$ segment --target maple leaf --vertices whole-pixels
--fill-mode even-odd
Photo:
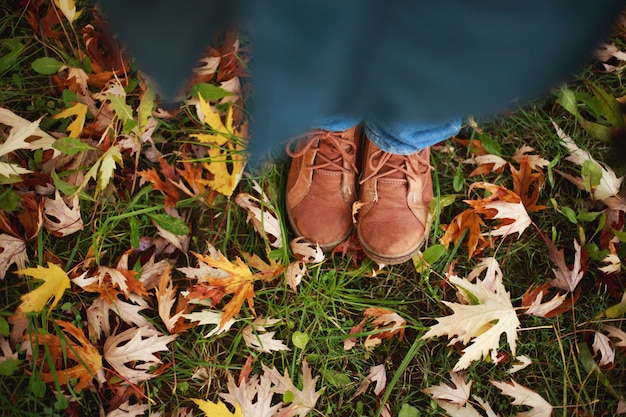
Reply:
[[[239,130],[235,129],[233,123],[233,107],[230,106],[226,116],[226,123],[222,122],[220,115],[212,110],[210,105],[200,95],[199,102],[201,111],[204,117],[204,122],[216,133],[189,135],[201,142],[209,145],[208,154],[210,162],[202,164],[215,178],[208,180],[197,179],[198,182],[203,182],[213,189],[228,197],[232,194],[240,180],[246,163],[246,158],[244,154],[246,129],[245,125]]]
[[[118,406],[115,410],[111,410],[105,417],[135,417],[144,416],[146,411],[151,407],[146,404],[130,404],[129,400],[127,400]],[[160,417],[160,413],[151,412],[150,416],[155,417]]]
[[[483,285],[491,291],[496,291],[497,287],[502,284],[503,274],[497,259],[493,257],[487,257],[485,258],[481,258],[479,264],[476,265],[468,275],[467,280],[471,282],[482,274],[482,272],[486,271],[483,281]]]
[[[305,358],[302,364],[302,389],[298,389],[294,384],[286,370],[283,377],[275,368],[270,369],[265,365],[263,365],[264,372],[269,378],[275,386],[272,390],[277,393],[282,394],[289,392],[293,395],[293,400],[279,411],[279,415],[283,417],[294,417],[292,416],[306,417],[314,407],[321,394],[321,391],[315,391],[316,382],[319,376],[312,378],[311,371]]]
[[[445,245],[447,249],[451,243],[458,244],[467,231],[467,245],[470,259],[474,255],[480,252],[489,245],[489,241],[480,233],[480,228],[485,225],[480,216],[476,213],[474,209],[469,208],[455,216],[451,223],[445,227],[445,232],[441,239],[441,243]]]
[[[520,160],[520,168],[518,169],[511,165],[511,171],[513,179],[513,191],[520,196],[522,202],[527,212],[536,212],[548,208],[548,206],[542,205],[537,205],[539,195],[544,183],[544,176],[542,172],[533,172],[533,165],[531,165],[531,160],[529,156],[523,156]],[[539,162],[533,162],[536,164]]]
[[[451,276],[449,280],[457,289],[468,295],[479,304],[466,305],[444,301],[444,304],[453,310],[452,315],[437,319],[438,323],[422,336],[422,340],[447,334],[450,339],[450,345],[460,342],[464,345],[472,344],[463,349],[463,354],[453,369],[455,373],[467,368],[471,362],[488,356],[490,352],[498,350],[501,333],[506,334],[508,344],[514,355],[516,350],[517,330],[520,325],[516,312],[511,303],[510,296],[502,284],[498,284],[495,292],[488,290],[480,280],[474,284],[455,276]]]
[[[498,185],[482,182],[478,182],[470,185],[470,192],[476,188],[482,188],[491,192],[491,195],[485,198],[477,200],[465,200],[465,202],[471,205],[477,213],[483,214],[486,219],[502,219],[503,221],[495,229],[483,234],[493,236],[506,236],[510,234],[518,233],[518,238],[531,223],[531,221],[521,199],[516,193]]]
[[[274,351],[290,350],[282,341],[273,339],[276,332],[268,332],[265,326],[270,326],[279,323],[280,319],[275,319],[259,317],[254,320],[252,324],[244,327],[242,331],[243,339],[247,346],[259,351],[268,353]]]
[[[269,280],[283,272],[284,268],[282,265],[267,265],[264,267],[257,262],[257,266],[260,272],[253,274],[250,269],[238,256],[233,264],[218,251],[216,254],[217,258],[210,256],[202,255],[194,253],[197,258],[208,266],[219,269],[222,273],[221,276],[213,277],[209,276],[207,280],[209,284],[215,286],[223,288],[226,294],[233,294],[232,299],[226,304],[220,327],[223,327],[227,322],[238,314],[245,300],[254,315],[254,290],[253,285],[256,280]]]
[[[55,139],[40,129],[39,124],[42,118],[32,122],[30,122],[16,115],[9,110],[0,107],[0,123],[12,126],[8,136],[4,142],[0,146],[0,157],[1,157],[20,149],[32,150],[41,149],[45,150],[51,149]],[[32,172],[18,165],[5,162],[0,162],[0,175],[7,177],[29,173]],[[37,140],[29,140],[35,137],[41,138]]]
[[[607,332],[609,338],[617,339],[618,340],[613,344],[617,347],[621,347],[626,348],[626,332],[617,327],[603,323],[602,327],[603,331]]]
[[[561,142],[571,154],[565,159],[583,167],[586,165],[596,167],[600,176],[596,185],[593,179],[591,184],[582,178],[569,175],[559,171],[559,173],[583,190],[590,191],[594,199],[605,202],[609,207],[612,203],[624,206],[625,204],[619,196],[621,185],[624,177],[617,177],[614,171],[606,166],[598,162],[586,151],[578,147],[572,139],[564,133],[556,123],[552,121]],[[616,203],[612,200],[618,200]]]
[[[166,194],[165,207],[175,207],[175,206],[179,199],[178,187],[174,184],[179,181],[179,176],[173,166],[167,163],[167,161],[161,156],[159,156],[160,173],[164,176],[165,180],[162,180],[158,172],[154,169],[150,169],[138,172],[138,173],[143,179],[148,181],[153,184],[154,189],[164,192]]]
[[[52,116],[52,119],[67,118],[75,116],[74,121],[67,126],[66,130],[71,138],[79,138],[84,126],[87,113],[88,109],[88,106],[82,103],[76,103],[72,106]]]
[[[142,327],[151,326],[149,321],[138,312],[148,308],[148,303],[144,298],[134,295],[130,295],[130,302],[124,302],[116,297],[114,298],[107,297],[94,300],[87,310],[87,319],[90,338],[93,340],[97,340],[103,332],[107,338],[111,333],[111,321],[109,315],[112,312],[129,325],[133,325]]]
[[[533,147],[527,145],[523,145],[517,149],[512,158],[515,161],[522,164],[524,160],[528,161],[524,163],[527,163],[531,171],[536,171],[542,168],[549,166],[550,162],[546,159],[538,155],[530,154],[528,153],[536,151]]]
[[[478,155],[473,157],[469,159],[464,160],[463,163],[468,164],[475,164],[479,166],[471,172],[468,176],[473,177],[479,175],[484,175],[490,173],[500,173],[507,164],[506,160],[499,156],[490,154],[484,155]]]
[[[615,350],[611,347],[611,342],[608,336],[604,334],[599,332],[595,332],[592,347],[595,354],[598,358],[598,365],[601,367],[605,367],[610,366],[614,363],[615,357]]]
[[[515,362],[507,372],[508,374],[512,374],[520,371],[524,369],[531,364],[532,364],[532,360],[526,356],[525,355],[515,356]]]
[[[436,386],[425,388],[423,392],[427,393],[437,400],[444,400],[448,402],[462,406],[466,404],[470,397],[470,392],[473,381],[468,381],[467,375],[453,372],[450,372],[451,381],[453,386],[448,385],[444,383]]]
[[[78,379],[78,382],[74,388],[77,391],[87,388],[91,383],[94,377],[99,376],[102,369],[102,357],[97,348],[92,345],[87,339],[82,331],[69,322],[61,321],[55,321],[64,331],[63,339],[55,335],[45,334],[36,336],[38,343],[45,344],[54,360],[66,363],[71,360],[77,364],[69,368],[61,369],[57,368],[54,372],[42,372],[41,376],[44,382],[57,382],[64,386],[74,379]],[[31,335],[30,337],[34,342],[35,336]]]
[[[119,334],[108,337],[105,342],[103,350],[104,354],[104,358],[120,375],[135,384],[152,378],[154,375],[149,373],[150,368],[154,368],[163,363],[153,352],[169,350],[166,345],[176,339],[177,335],[164,335],[151,327],[143,326],[144,327],[131,328]],[[133,362],[133,368],[126,366],[128,362]]]
[[[54,4],[60,9],[63,14],[68,20],[72,24],[82,13],[82,11],[77,11],[76,8],[75,0],[54,0]]]
[[[44,219],[43,226],[55,236],[63,237],[74,233],[83,229],[84,227],[81,215],[78,194],[71,199],[71,207],[69,207],[61,196],[58,190],[55,190],[55,198],[53,199],[46,197],[44,200]]]
[[[184,318],[193,322],[198,322],[198,325],[214,325],[217,326],[204,336],[206,338],[228,331],[237,320],[231,318],[225,322],[223,321],[224,313],[205,309],[199,312],[188,313],[183,315]]]
[[[227,383],[228,393],[221,393],[220,395],[225,401],[234,406],[240,406],[243,416],[266,417],[276,417],[276,411],[284,404],[280,403],[273,406],[271,405],[273,397],[272,386],[272,380],[264,373],[259,379],[258,375],[254,375],[247,380],[246,378],[240,379],[239,386],[236,385],[230,372],[227,376]]]
[[[367,378],[370,381],[375,383],[374,392],[375,396],[380,396],[386,386],[386,372],[384,364],[374,366],[370,367],[370,371]]]
[[[261,236],[267,240],[273,248],[283,248],[282,232],[281,225],[278,214],[272,205],[265,199],[261,200],[247,193],[239,193],[235,198],[235,203],[247,211],[247,221],[252,223],[253,227]]]
[[[23,240],[17,237],[2,233],[0,236],[0,280],[3,280],[6,274],[7,270],[12,264],[16,264],[19,269],[24,268],[26,263],[28,260],[28,256],[26,250],[26,242]]]
[[[162,275],[159,282],[159,285],[156,290],[156,294],[158,303],[158,312],[161,319],[170,333],[174,333],[174,329],[176,328],[177,324],[183,317],[184,311],[179,311],[172,316],[171,311],[176,301],[175,295],[177,292],[177,288],[172,285],[170,274],[170,268],[168,268]]]
[[[503,394],[514,398],[513,405],[521,405],[530,407],[532,409],[527,412],[522,412],[515,414],[515,417],[550,417],[552,414],[553,407],[541,397],[538,393],[523,386],[517,383],[513,380],[509,383],[505,382],[493,381],[492,379],[491,383],[503,392]]]
[[[60,300],[66,289],[70,289],[70,281],[68,275],[56,264],[49,262],[47,267],[38,266],[35,268],[27,268],[16,271],[16,274],[25,275],[44,281],[42,285],[27,294],[21,296],[22,303],[19,307],[20,311],[25,313],[32,312],[40,312],[44,307],[50,298],[54,295],[54,299],[49,307],[51,311]]]
[[[563,306],[566,298],[566,294],[557,294],[549,301],[543,302],[543,297],[547,294],[551,284],[545,283],[537,286],[531,286],[522,297],[522,305],[525,309],[524,314],[537,316],[540,317],[553,317],[571,309],[572,303]]]
[[[76,193],[80,190],[84,188],[91,179],[97,179],[96,188],[96,196],[102,192],[110,182],[117,165],[123,165],[123,159],[120,150],[115,146],[110,146],[108,150],[98,159],[85,175],[82,183]]]
[[[556,278],[550,281],[550,285],[573,293],[584,274],[584,270],[581,261],[581,246],[575,239],[574,241],[575,257],[572,269],[570,269],[565,262],[563,249],[557,250],[553,242],[547,238],[545,241],[548,246],[550,258],[558,268],[552,268]]]
[[[193,398],[190,400],[194,401],[205,414],[206,416],[211,417],[244,417],[239,406],[236,406],[234,413],[231,413],[226,406],[219,400],[215,403],[209,401]]]
[[[364,345],[367,348],[380,344],[382,339],[389,339],[398,333],[400,341],[403,338],[406,320],[393,311],[384,308],[376,307],[368,307],[364,313],[366,318],[373,318],[372,323],[376,328],[376,333],[367,337]]]

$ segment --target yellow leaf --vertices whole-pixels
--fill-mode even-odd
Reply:
[[[54,0],[55,5],[57,6],[68,20],[71,24],[75,20],[81,15],[82,11],[77,11],[76,8],[75,0]]]
[[[235,412],[231,413],[225,405],[219,400],[215,403],[208,401],[192,398],[192,399],[200,408],[204,412],[206,416],[213,417],[244,417],[239,406],[238,404],[235,408]]]
[[[66,130],[72,138],[78,138],[84,126],[85,121],[88,108],[85,104],[81,103],[76,103],[75,105],[62,111],[56,115],[52,116],[53,119],[66,118],[76,116],[76,118],[73,122],[69,124]]]
[[[246,158],[244,154],[246,141],[245,137],[247,128],[244,124],[239,131],[233,127],[233,107],[229,108],[226,117],[226,124],[222,123],[220,114],[213,111],[209,103],[199,97],[201,110],[205,118],[205,122],[213,132],[204,134],[195,134],[190,136],[199,141],[210,145],[208,152],[209,162],[203,164],[206,170],[213,174],[213,179],[197,181],[206,185],[225,196],[230,197],[241,178],[246,162]]]
[[[52,263],[48,263],[48,268],[38,266],[35,268],[27,268],[17,271],[16,273],[30,276],[45,281],[42,285],[29,293],[22,296],[22,303],[20,306],[20,310],[25,313],[32,312],[40,312],[44,307],[50,298],[53,296],[55,297],[49,309],[53,309],[62,296],[65,290],[70,288],[70,280],[66,273],[57,265]]]

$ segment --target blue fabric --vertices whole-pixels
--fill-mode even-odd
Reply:
[[[364,128],[367,138],[383,151],[395,154],[408,155],[443,141],[458,133],[462,124],[461,118],[445,123],[437,124],[414,122],[383,124],[373,121],[364,121]],[[321,120],[313,127],[335,132],[343,131],[352,128],[360,121],[356,118],[336,116],[328,116]]]
[[[252,117],[252,149],[257,157],[292,136],[306,131],[315,121],[328,114],[353,114],[360,120],[376,120],[383,125],[423,122],[435,125],[469,115],[493,114],[544,93],[573,73],[589,58],[594,47],[610,30],[624,4],[624,0],[549,0],[545,1],[459,0],[420,1],[408,0],[269,0],[265,1],[247,0],[231,1],[189,0],[183,4],[177,0],[101,0],[105,14],[137,60],[137,65],[161,85],[165,99],[170,99],[194,66],[202,49],[220,28],[232,23],[239,24],[251,38],[254,97],[250,102]]]

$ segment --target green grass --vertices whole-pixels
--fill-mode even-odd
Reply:
[[[262,364],[289,372],[297,386],[304,359],[319,378],[316,388],[324,390],[310,416],[379,416],[383,397],[396,417],[404,405],[414,407],[423,416],[446,415],[422,389],[449,381],[449,373],[459,358],[461,346],[449,346],[446,338],[424,341],[420,338],[436,319],[451,313],[442,301],[457,301],[445,275],[453,264],[455,273],[465,278],[484,255],[498,259],[514,306],[519,306],[523,295],[530,286],[553,279],[552,266],[540,232],[565,250],[567,262],[573,262],[573,239],[585,240],[588,250],[599,244],[598,219],[573,222],[563,213],[568,206],[574,214],[605,210],[555,171],[576,172],[551,125],[553,119],[577,144],[601,160],[616,161],[610,147],[587,134],[573,116],[556,103],[556,95],[548,95],[507,114],[477,122],[484,134],[500,145],[500,153],[508,161],[521,144],[529,145],[554,164],[546,172],[546,182],[538,202],[552,208],[530,215],[534,223],[521,236],[495,240],[495,246],[470,259],[465,245],[451,246],[428,268],[419,273],[411,262],[377,271],[371,261],[356,262],[338,255],[310,267],[295,293],[281,275],[268,282],[255,282],[254,308],[257,315],[282,320],[268,329],[291,350],[264,354],[247,346],[240,331],[255,318],[245,303],[232,330],[205,339],[212,326],[198,326],[185,332],[158,354],[163,363],[155,377],[134,387],[122,384],[104,361],[106,382],[79,392],[56,381],[43,383],[41,371],[58,371],[71,364],[66,356],[57,362],[45,345],[34,345],[33,358],[21,351],[17,369],[0,378],[0,415],[90,416],[115,410],[126,397],[166,416],[201,415],[190,399],[199,398],[215,401],[227,390],[227,374],[238,377],[248,359],[252,357],[251,374],[262,374]],[[586,351],[591,345],[593,333],[605,322],[622,327],[622,317],[601,317],[607,308],[618,303],[624,291],[622,270],[610,289],[599,284],[598,259],[590,259],[574,309],[551,319],[522,315],[516,354],[531,357],[532,364],[511,378],[537,392],[555,407],[553,415],[612,415],[626,390],[624,352],[618,348],[613,367],[596,373]],[[150,185],[135,183],[135,159],[125,154],[123,167],[117,168],[112,185],[96,197],[92,185],[79,195],[85,229],[62,239],[43,230],[27,244],[31,267],[55,261],[75,276],[100,266],[114,267],[125,253],[129,256],[128,268],[140,271],[153,249],[138,250],[136,243],[159,240],[150,215],[164,213],[165,196]],[[34,41],[25,17],[3,5],[0,21],[0,56],[10,57],[0,62],[0,105],[32,121],[44,115],[41,127],[61,135],[66,124],[48,117],[67,107],[61,95],[51,87],[51,79],[32,70],[31,61],[59,49],[69,54],[78,50],[76,37],[62,38],[46,53],[47,43]],[[182,197],[175,207],[187,218],[191,232],[189,250],[157,254],[157,259],[173,262],[172,278],[179,291],[188,290],[195,282],[176,269],[196,265],[192,252],[206,253],[210,243],[231,260],[247,251],[266,258],[270,245],[248,224],[246,213],[230,199],[217,195],[211,205],[202,204],[199,197]],[[466,207],[469,185],[480,180],[512,187],[511,171],[470,178],[472,167],[461,163],[470,155],[461,145],[447,141],[431,153],[436,196],[452,203],[442,207],[431,231],[430,244],[438,244],[445,226]],[[55,320],[66,320],[87,331],[87,312],[97,296],[72,285],[55,309],[28,316],[26,334],[59,334]],[[187,104],[172,119],[163,119],[152,137],[169,164],[180,167],[184,151],[190,151],[190,134],[206,131]],[[488,360],[473,363],[466,372],[473,383],[472,392],[487,401],[503,417],[521,410],[488,381],[509,381],[507,371],[515,358],[506,357],[501,365]],[[278,150],[276,157],[247,175],[235,192],[252,192],[252,180],[258,181],[281,216],[285,243],[294,238],[285,220],[284,203],[287,163]],[[388,308],[407,321],[404,338],[396,336],[369,350],[362,344],[378,330],[366,323],[352,350],[343,349],[352,328],[362,322],[366,307]],[[0,318],[9,319],[21,302],[20,297],[39,285],[36,281],[14,274],[14,265],[0,283]],[[619,75],[597,73],[591,65],[567,86],[576,92],[588,91],[583,81],[591,80],[617,98],[625,94]],[[372,365],[386,364],[387,390],[378,398],[371,387],[357,394]],[[168,333],[158,314],[154,290],[142,315],[161,332]],[[0,193],[17,196],[32,189],[24,183],[0,185]],[[140,89],[133,71],[128,104],[136,110]],[[295,259],[287,247],[271,251],[271,257],[286,264]],[[41,167],[34,152],[15,153],[30,166]],[[160,168],[142,154],[137,169]],[[466,125],[459,137],[478,138],[478,133]],[[308,338],[304,346],[295,346],[293,336],[305,334]],[[75,24],[76,28],[88,22],[88,12]],[[501,340],[501,354],[510,355],[509,347]],[[626,255],[625,245],[617,244],[620,259]],[[91,343],[102,350],[105,338],[100,338]],[[6,210],[8,217],[14,220],[16,211]],[[613,165],[619,176],[625,166]],[[118,320],[111,327],[128,328]],[[561,212],[552,207],[552,198]]]

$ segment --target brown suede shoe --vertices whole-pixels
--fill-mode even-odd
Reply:
[[[359,169],[357,163],[362,140],[360,128],[355,127],[342,132],[332,132],[321,130],[315,130],[308,134],[305,140],[295,142],[295,149],[287,149],[287,153],[293,158],[288,176],[286,201],[288,218],[295,233],[312,242],[317,242],[324,251],[329,251],[349,237],[352,231],[352,205],[356,199],[356,188]]]
[[[430,204],[433,196],[430,160],[430,147],[407,156],[390,154],[381,150],[368,140],[365,140],[363,152],[363,175],[361,185],[359,202],[361,206],[358,215],[356,228],[359,239],[365,254],[379,264],[397,264],[407,261],[419,250],[429,232],[430,224]]]

